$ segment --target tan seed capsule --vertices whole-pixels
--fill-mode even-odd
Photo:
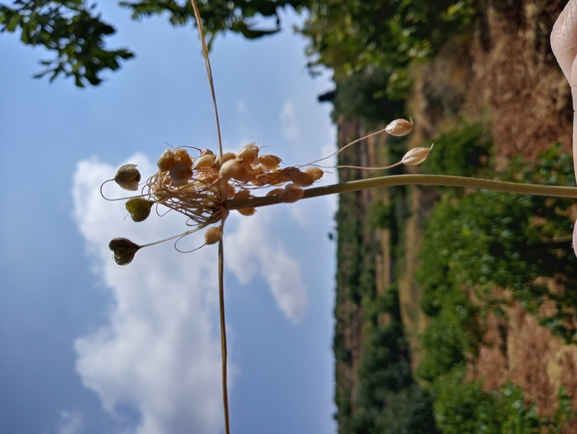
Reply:
[[[223,154],[222,158],[222,162],[225,162],[232,159],[236,158],[236,154],[232,152],[227,152]]]
[[[206,232],[205,233],[205,241],[207,245],[211,245],[216,243],[221,240],[222,236],[222,228],[219,226],[215,226],[208,228]]]
[[[182,162],[192,167],[193,161],[192,157],[189,154],[186,149],[182,148],[176,148],[174,152],[177,159]]]
[[[290,178],[293,183],[301,187],[306,187],[312,185],[314,181],[311,176],[306,173],[299,170],[295,171],[292,171],[289,175]]]
[[[237,153],[237,158],[241,159],[250,165],[251,164],[256,160],[258,156],[259,148],[253,143],[246,145]]]
[[[282,161],[278,156],[270,154],[266,154],[268,155],[259,156],[258,159],[259,162],[265,170],[270,171],[277,169],[279,165]]]
[[[165,150],[158,160],[157,165],[160,171],[162,172],[170,170],[175,162],[176,158],[174,151],[170,150]]]
[[[430,148],[419,147],[413,148],[406,153],[402,158],[401,162],[406,165],[416,165],[420,164],[425,161],[433,147],[434,143]]]
[[[408,134],[412,131],[413,127],[413,122],[405,119],[396,119],[390,123],[386,126],[385,131],[389,134],[393,136],[404,136]]]
[[[141,178],[140,172],[136,169],[137,165],[132,164],[128,164],[120,167],[115,175],[114,179],[117,184],[122,188],[126,190],[134,191],[138,190],[138,184]]]
[[[271,190],[268,192],[267,192],[266,196],[274,196],[282,194],[284,190],[283,188],[276,188],[272,190]]]
[[[192,170],[188,164],[179,161],[174,164],[169,173],[170,175],[170,179],[173,185],[178,186],[186,184],[192,176]]]
[[[202,152],[200,157],[194,162],[193,169],[198,170],[212,168],[216,160],[216,156],[212,152],[211,150],[203,155]]]
[[[251,180],[254,176],[254,172],[251,166],[247,163],[241,159],[235,158],[236,159],[229,160],[223,163],[219,171],[219,176],[224,179],[236,179],[242,182],[247,182]]]
[[[303,172],[310,176],[313,180],[314,181],[321,179],[324,174],[323,170],[317,167],[309,167],[305,169],[304,168]]]
[[[280,195],[280,201],[286,203],[290,203],[295,202],[302,198],[304,194],[304,190],[298,186],[294,184],[287,184],[284,188],[282,193]]]
[[[249,190],[240,190],[234,197],[234,199],[247,199],[251,197],[252,197]],[[252,208],[245,208],[237,209],[237,211],[241,214],[245,216],[249,216],[253,215],[256,211],[256,209],[251,207]]]

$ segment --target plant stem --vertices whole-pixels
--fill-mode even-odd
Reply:
[[[226,330],[225,311],[224,288],[224,244],[221,238],[219,242],[218,256],[219,258],[218,265],[219,287],[219,301],[221,337],[221,351],[222,357],[221,361],[222,375],[222,387],[225,427],[225,433],[230,434],[229,410],[228,405],[227,367],[227,349]],[[224,221],[222,223],[224,226]]]
[[[519,194],[573,198],[577,198],[577,187],[571,187],[553,186],[545,185],[517,183],[456,176],[438,175],[417,174],[415,175],[393,175],[359,180],[308,189],[305,190],[303,198],[308,198],[372,188],[405,185],[434,185],[498,191]],[[278,196],[270,196],[268,197],[258,197],[247,199],[232,199],[225,202],[225,209],[235,209],[264,206],[281,203]]]

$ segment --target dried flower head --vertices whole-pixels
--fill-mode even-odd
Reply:
[[[171,149],[164,151],[157,161],[158,171],[147,180],[140,195],[129,199],[125,205],[133,220],[139,223],[149,217],[153,205],[164,206],[187,216],[192,229],[185,231],[184,236],[208,226],[205,235],[206,245],[215,244],[222,236],[222,226],[208,227],[225,219],[229,212],[225,204],[228,199],[252,200],[257,198],[254,193],[260,189],[271,190],[261,196],[278,195],[282,202],[294,202],[303,197],[304,191],[301,187],[309,186],[322,177],[324,172],[319,167],[310,167],[302,169],[295,167],[278,167],[282,161],[278,156],[270,154],[259,156],[260,149],[253,143],[244,146],[238,153],[227,152],[220,158],[208,149],[202,149],[193,157],[186,148]],[[115,253],[115,261],[122,265],[129,263],[138,249],[155,243],[139,246],[125,239],[118,238],[111,242],[110,247]],[[136,190],[141,177],[134,164],[121,166],[114,180],[125,189]],[[257,211],[254,207],[245,205],[236,209],[239,213],[246,216],[252,215]]]

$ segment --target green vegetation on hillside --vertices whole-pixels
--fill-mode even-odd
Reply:
[[[524,406],[522,390],[507,384],[492,393],[483,392],[480,384],[465,379],[465,363],[475,361],[477,347],[481,341],[485,317],[490,310],[502,316],[509,301],[500,296],[496,288],[505,289],[544,325],[568,342],[576,343],[575,329],[571,327],[577,290],[577,260],[570,249],[572,226],[569,211],[572,200],[532,196],[518,196],[502,193],[481,191],[460,196],[445,195],[437,205],[429,223],[421,252],[421,266],[418,278],[423,293],[422,308],[432,319],[421,341],[423,352],[417,375],[431,384],[434,395],[435,420],[444,433],[560,432],[560,422],[576,416],[569,407],[570,399],[560,390],[558,412],[552,420],[538,418],[534,406]],[[562,153],[557,145],[542,153],[537,161],[530,163],[516,158],[504,173],[492,175],[507,180],[562,185],[575,185],[571,157]],[[557,312],[547,317],[539,316],[539,309],[545,300],[553,300]],[[547,282],[554,282],[557,290],[551,292]]]

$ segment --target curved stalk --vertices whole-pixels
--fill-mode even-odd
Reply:
[[[573,198],[577,198],[577,187],[571,187],[553,186],[545,185],[517,183],[456,176],[438,175],[418,174],[414,175],[393,175],[359,180],[308,189],[304,191],[303,199],[370,188],[385,187],[404,185],[427,185],[456,187],[489,190],[519,194]],[[251,207],[258,207],[281,203],[278,196],[271,196],[246,199],[232,199],[223,203],[226,209],[237,209]]]

